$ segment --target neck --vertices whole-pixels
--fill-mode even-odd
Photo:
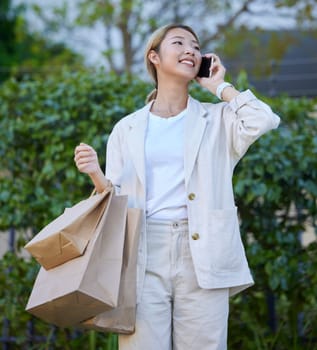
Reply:
[[[152,112],[162,117],[171,117],[177,115],[187,107],[188,93],[188,87],[181,84],[174,84],[168,83],[170,84],[160,82],[158,85],[158,89],[156,98],[151,108]]]

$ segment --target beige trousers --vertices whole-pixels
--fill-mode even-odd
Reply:
[[[149,221],[147,227],[147,261],[145,281],[141,301],[137,307],[136,332],[131,335],[119,335],[119,350],[227,350],[227,328],[229,308],[229,289],[201,289],[197,284],[196,278],[190,252],[188,238],[188,227],[186,221],[174,222]]]

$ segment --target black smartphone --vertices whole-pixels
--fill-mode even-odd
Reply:
[[[211,57],[207,57],[203,56],[202,57],[201,65],[199,71],[197,75],[199,77],[209,77],[210,75],[210,70],[209,70],[211,63],[212,58]]]

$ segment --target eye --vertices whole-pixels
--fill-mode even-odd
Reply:
[[[199,46],[195,46],[194,48],[199,51],[200,51],[200,47]]]
[[[183,45],[184,44],[180,41],[177,41],[173,42],[173,44]]]

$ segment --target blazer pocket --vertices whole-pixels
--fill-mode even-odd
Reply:
[[[215,271],[223,272],[228,271],[238,270],[241,266],[244,256],[244,248],[241,239],[237,211],[236,207],[232,209],[216,210],[211,210],[209,217],[209,222],[207,244],[210,253],[210,268]]]

